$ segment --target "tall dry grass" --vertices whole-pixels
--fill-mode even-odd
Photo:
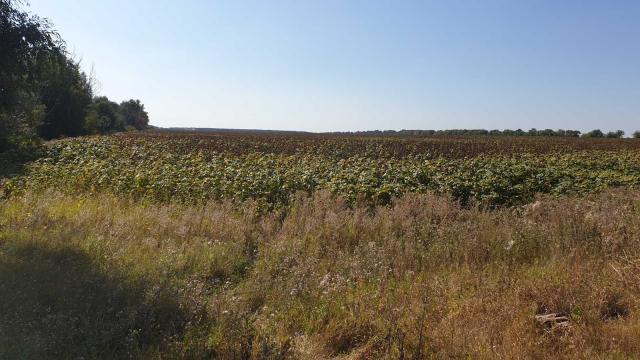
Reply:
[[[153,358],[292,359],[553,358],[635,358],[640,356],[640,191],[616,190],[584,198],[544,199],[525,207],[490,211],[461,207],[444,197],[409,194],[388,207],[351,207],[329,194],[319,193],[310,198],[299,196],[285,212],[261,215],[248,203],[243,207],[217,203],[193,207],[178,205],[147,205],[108,195],[88,197],[63,195],[53,192],[28,194],[0,202],[0,358]],[[568,317],[568,322],[555,326],[538,325],[534,316],[551,312]]]

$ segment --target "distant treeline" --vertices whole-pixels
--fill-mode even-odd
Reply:
[[[521,129],[513,130],[509,129],[501,130],[471,129],[428,130],[381,130],[367,131],[345,132],[334,132],[330,134],[341,134],[363,136],[533,136],[556,137],[563,137],[604,138],[624,138],[625,132],[621,130],[613,131],[605,133],[598,129],[585,133],[577,130],[566,130],[560,129],[556,130],[550,129],[544,129],[540,130],[533,128],[526,131]],[[640,131],[633,132],[633,137],[640,138]]]
[[[78,61],[74,60],[66,50],[65,43],[46,20],[20,9],[21,1],[11,0],[0,0],[0,152],[12,148],[19,148],[37,143],[39,138],[49,139],[61,137],[115,132],[129,129],[142,129],[147,127],[149,119],[142,103],[138,100],[125,101],[119,104],[111,101],[107,98],[95,96],[93,78],[82,71]]]

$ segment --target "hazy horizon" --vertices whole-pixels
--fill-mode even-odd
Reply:
[[[169,127],[293,130],[318,132],[399,129],[527,129],[532,128],[625,130],[628,134],[640,128],[640,43],[640,3],[629,1],[604,2],[594,1],[517,1],[446,1],[376,1],[269,2],[193,1],[110,1],[32,0],[28,10],[50,20],[88,72],[93,66],[101,86],[98,92],[116,101],[139,97],[149,112],[152,126]]]

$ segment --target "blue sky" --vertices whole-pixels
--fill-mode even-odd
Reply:
[[[560,0],[374,1],[322,0],[314,1],[94,0],[30,0],[30,10],[50,20],[87,71],[93,66],[100,84],[99,93],[117,101],[137,97],[145,104],[155,126],[282,129],[317,131],[386,129],[521,128],[622,129],[629,132],[640,128],[640,0]]]

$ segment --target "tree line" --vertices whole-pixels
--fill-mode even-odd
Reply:
[[[346,134],[362,136],[524,136],[562,137],[603,138],[622,138],[625,134],[623,130],[611,131],[606,133],[599,129],[596,129],[589,132],[583,133],[577,130],[566,130],[560,129],[556,130],[550,129],[537,129],[533,128],[527,131],[520,129],[515,130],[507,129],[501,130],[471,129],[426,130],[382,130],[366,131],[344,132],[334,132],[331,134]],[[632,134],[634,138],[640,138],[640,131],[637,131]]]
[[[148,125],[149,119],[142,103],[138,100],[130,100],[119,103],[114,102],[103,96],[95,96],[93,77],[82,71],[79,62],[72,57],[66,49],[64,41],[47,20],[21,9],[22,0],[0,0],[0,152],[9,149],[36,144],[40,138],[46,139],[123,131],[129,129],[145,129]]]

